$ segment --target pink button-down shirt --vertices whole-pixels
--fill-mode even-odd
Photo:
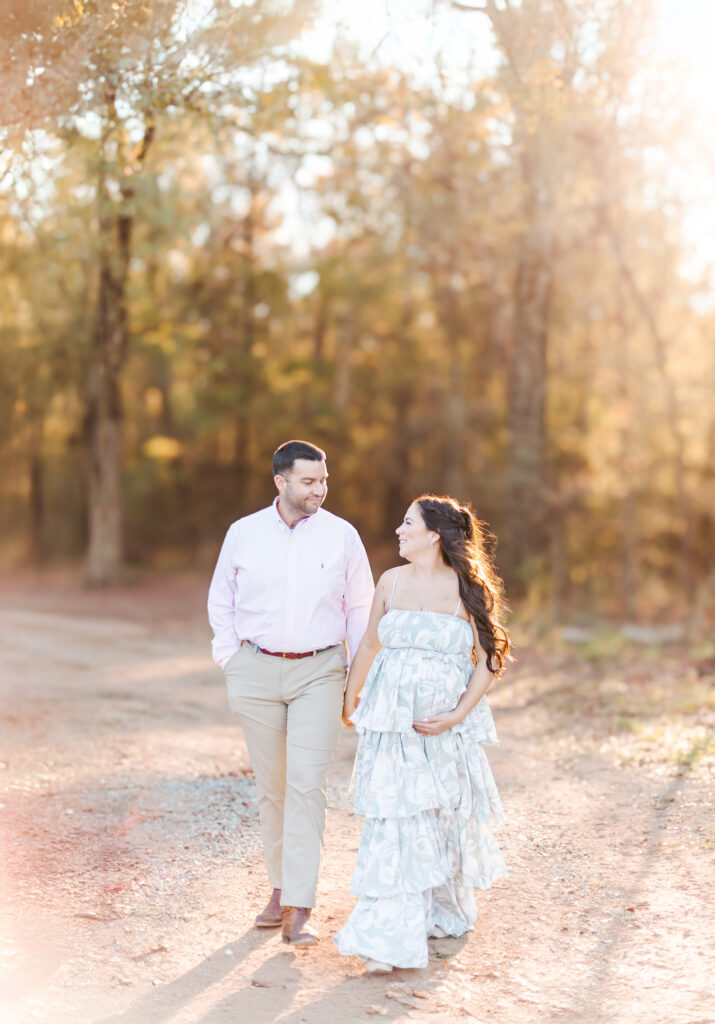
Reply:
[[[336,645],[347,639],[351,659],[366,628],[375,586],[365,550],[354,526],[322,508],[290,529],[278,512],[276,499],[272,506],[233,522],[226,535],[210,587],[208,599],[209,620],[215,636],[212,645],[214,660],[223,666],[245,639],[271,651],[298,653]]]

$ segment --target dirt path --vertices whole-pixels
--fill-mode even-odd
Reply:
[[[480,898],[477,929],[465,939],[435,941],[426,971],[401,971],[388,978],[365,978],[357,961],[340,958],[329,940],[355,901],[346,891],[362,824],[351,814],[348,786],[356,736],[343,731],[330,781],[330,814],[316,923],[325,939],[315,951],[288,951],[275,932],[256,932],[250,925],[266,894],[249,767],[241,734],[227,713],[222,677],[209,661],[203,609],[204,580],[180,577],[93,596],[60,581],[20,580],[0,594],[0,805],[1,841],[0,1020],[5,1024],[46,1021],[52,1024],[350,1024],[378,1019],[513,1024],[703,1024],[715,1020],[712,835],[711,679],[650,655],[610,662],[524,651],[492,700],[502,743],[488,752],[509,818],[498,834],[511,877]]]

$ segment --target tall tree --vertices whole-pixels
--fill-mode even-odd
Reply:
[[[127,296],[133,237],[150,150],[157,131],[179,111],[192,110],[202,117],[243,96],[246,72],[305,26],[313,7],[311,0],[294,3],[287,15],[282,5],[269,2],[235,6],[227,0],[215,0],[199,14],[189,0],[124,0],[110,5],[97,0],[58,0],[42,6],[13,4],[14,28],[11,53],[13,107],[3,104],[4,122],[22,123],[80,137],[90,133],[96,138],[95,190],[97,205],[97,290],[95,327],[86,388],[86,413],[89,501],[88,579],[95,584],[115,581],[122,566],[122,421],[121,380],[129,343]]]

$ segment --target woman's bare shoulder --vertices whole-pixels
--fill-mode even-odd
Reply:
[[[382,573],[377,582],[376,589],[382,591],[391,589],[402,566],[395,566]]]

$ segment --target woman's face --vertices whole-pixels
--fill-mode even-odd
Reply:
[[[399,554],[410,562],[420,555],[433,550],[438,540],[438,536],[434,531],[428,530],[424,522],[419,504],[412,503],[407,510],[402,523],[396,530],[399,547]]]

